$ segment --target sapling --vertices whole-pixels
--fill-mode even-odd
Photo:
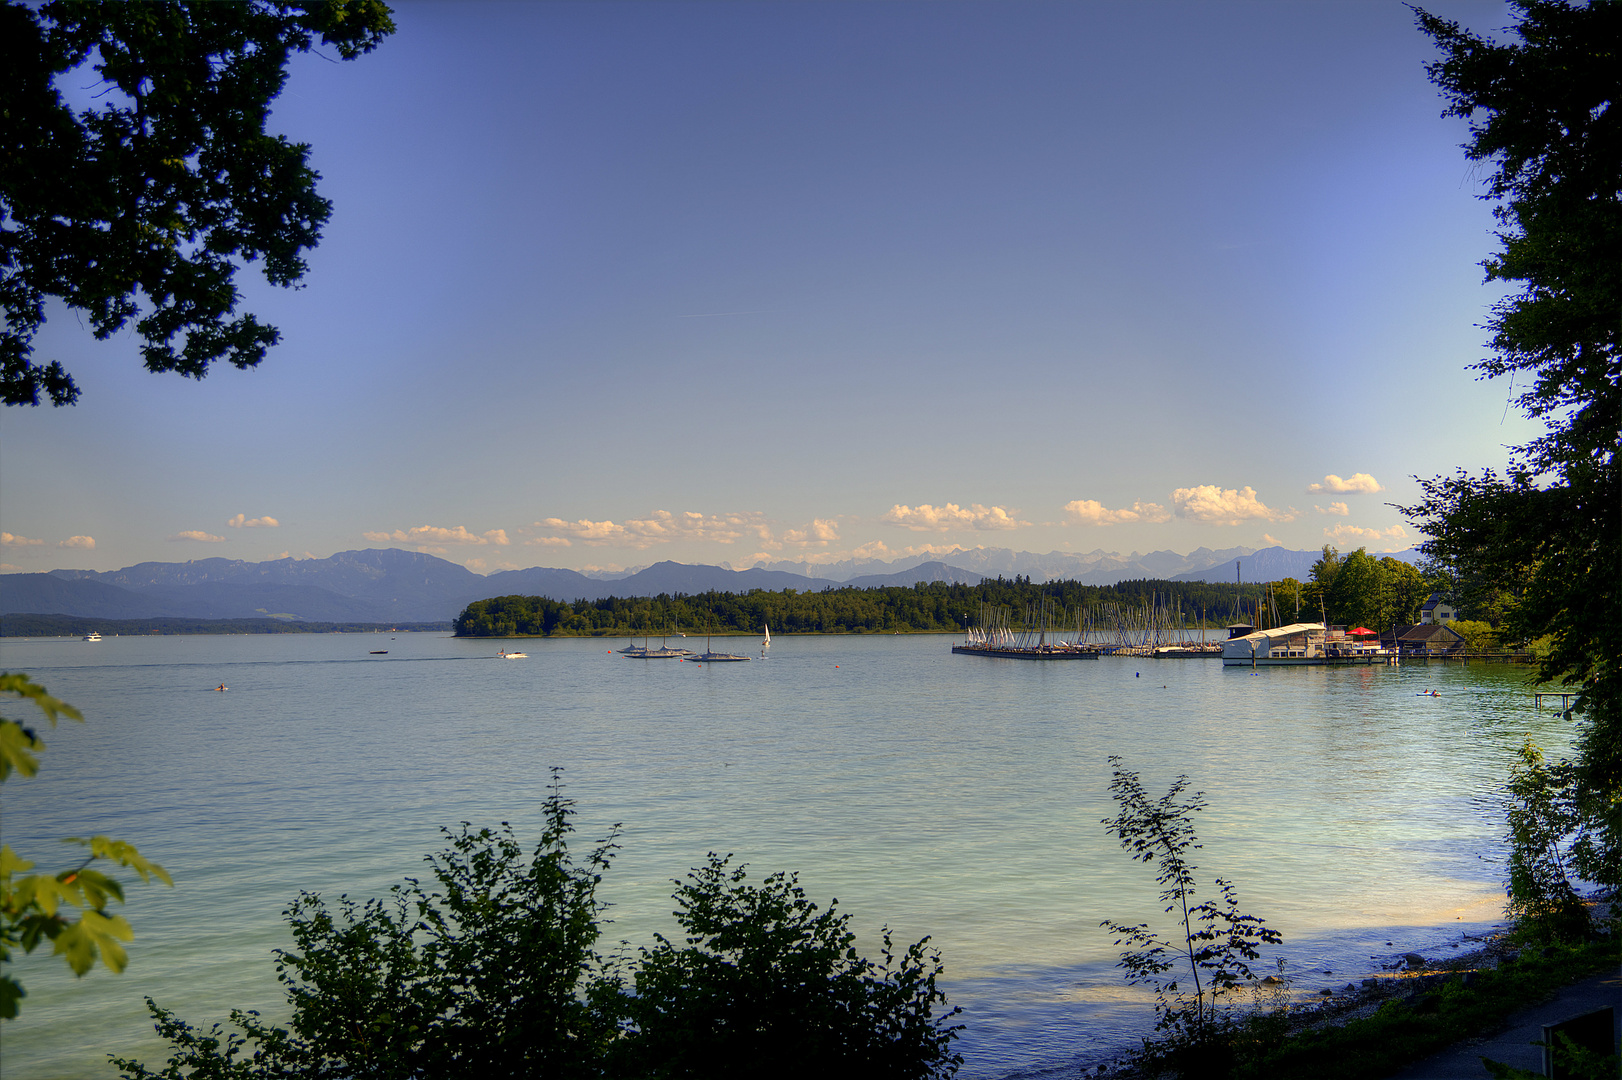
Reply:
[[[1164,910],[1179,919],[1183,932],[1181,940],[1164,938],[1147,924],[1126,924],[1107,919],[1100,924],[1117,937],[1115,944],[1130,946],[1119,962],[1131,984],[1150,984],[1157,992],[1157,1030],[1169,1032],[1175,1043],[1209,1045],[1221,1018],[1222,996],[1255,978],[1249,964],[1259,959],[1259,946],[1280,944],[1282,935],[1267,928],[1260,917],[1240,913],[1233,883],[1217,877],[1214,882],[1220,897],[1196,903],[1196,869],[1189,856],[1200,849],[1192,816],[1207,807],[1201,791],[1183,798],[1190,781],[1186,775],[1178,776],[1164,796],[1151,800],[1137,773],[1124,767],[1120,758],[1112,755],[1113,778],[1110,790],[1120,809],[1116,817],[1102,822],[1133,858],[1156,868]],[[1189,990],[1179,976],[1165,977],[1186,965]]]

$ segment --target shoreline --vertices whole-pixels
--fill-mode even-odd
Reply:
[[[1472,974],[1492,972],[1523,957],[1530,946],[1513,944],[1513,926],[1504,922],[1485,934],[1463,934],[1445,946],[1462,950],[1444,961],[1410,952],[1338,990],[1295,994],[1275,1006],[1234,1010],[1238,1012],[1266,1012],[1279,1007],[1285,1012],[1287,1038],[1339,1028],[1374,1015],[1392,1001],[1417,1005],[1454,976],[1464,975],[1464,984],[1469,987]],[[1134,1055],[1127,1052],[1104,1061],[1076,1062],[1069,1065],[1019,1071],[1005,1075],[1002,1080],[1152,1080],[1153,1075],[1142,1070]],[[1547,994],[1528,998],[1506,1016],[1423,1053],[1395,1071],[1403,1076],[1430,1059],[1488,1040],[1512,1024],[1516,1015],[1541,1006],[1590,976],[1580,976],[1572,980],[1550,983]],[[1266,993],[1267,978],[1251,985],[1256,994]],[[1604,923],[1604,916],[1596,915],[1596,927]],[[1464,951],[1466,943],[1476,947]]]

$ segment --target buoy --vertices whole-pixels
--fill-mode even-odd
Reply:
[[[1141,673],[1136,673],[1135,671],[1135,678],[1141,677]]]

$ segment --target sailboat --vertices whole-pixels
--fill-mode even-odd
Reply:
[[[767,650],[772,646],[771,638],[769,630],[769,625],[763,623],[763,627],[765,638],[761,647],[761,657],[764,658]]]
[[[706,635],[706,652],[690,659],[700,662],[746,662],[752,659],[746,655],[714,652],[711,648],[709,635]]]
[[[662,639],[661,647],[656,650],[646,647],[641,655],[644,659],[685,658],[693,655],[689,650],[678,648],[672,648],[668,646],[668,637]]]

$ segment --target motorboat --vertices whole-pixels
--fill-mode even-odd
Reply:
[[[83,636],[82,640],[86,642],[99,642],[103,639],[99,633],[100,632],[92,631]]]

